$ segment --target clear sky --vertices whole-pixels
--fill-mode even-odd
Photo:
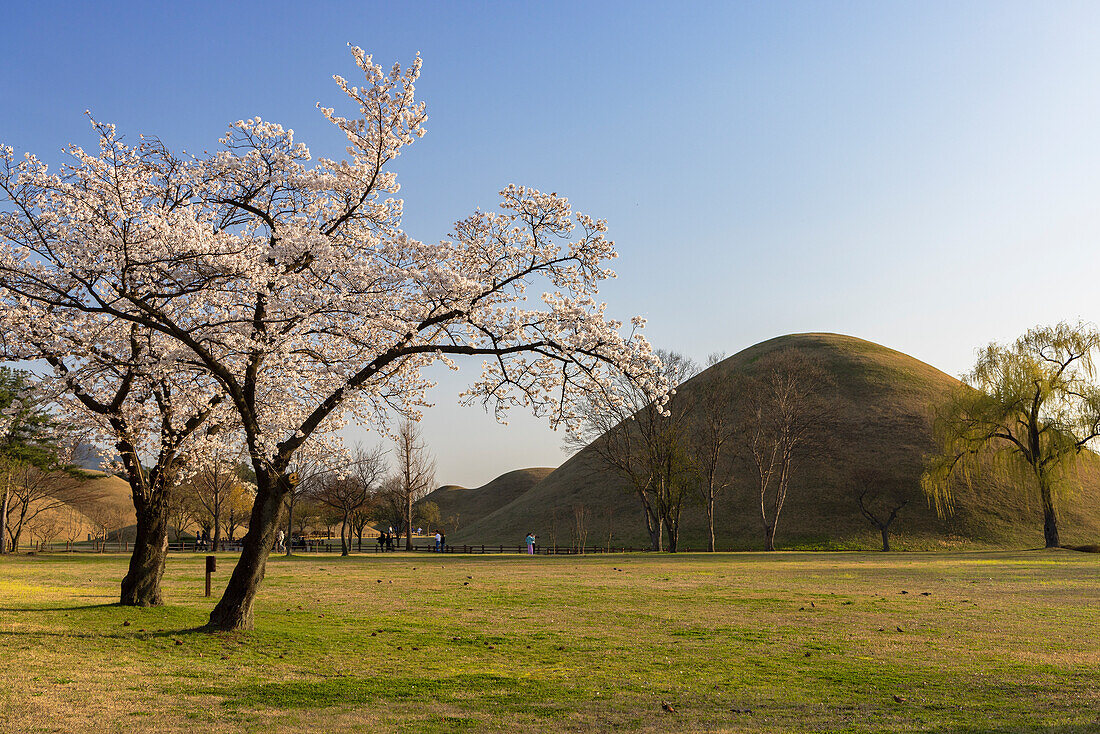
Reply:
[[[318,154],[338,156],[343,146],[314,106],[343,102],[330,76],[356,74],[346,43],[361,45],[383,65],[424,56],[418,95],[428,103],[428,134],[397,161],[409,234],[430,241],[446,236],[453,221],[496,202],[496,192],[511,182],[563,193],[581,210],[606,219],[619,246],[618,279],[602,292],[614,316],[646,315],[651,342],[701,359],[790,332],[831,331],[859,336],[906,352],[955,375],[967,369],[979,345],[1013,338],[1035,324],[1100,316],[1100,3],[1040,2],[477,3],[269,2],[14,3],[4,8],[5,41],[0,71],[0,140],[55,162],[65,142],[92,143],[84,109],[132,136],[156,133],[173,148],[211,149],[229,121],[257,115],[287,125]],[[439,463],[438,481],[474,487],[509,469],[562,462],[561,436],[519,415],[505,428],[477,408],[457,408],[455,394],[479,367],[470,363],[460,379],[444,374],[423,427]]]

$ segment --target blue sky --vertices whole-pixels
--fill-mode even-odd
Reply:
[[[646,315],[651,342],[701,359],[714,350],[730,353],[772,336],[803,331],[845,332],[905,351],[955,375],[967,368],[981,344],[1012,338],[1035,324],[1100,317],[1100,94],[1100,4],[1059,2],[459,3],[41,3],[6,8],[4,61],[0,66],[0,140],[55,162],[66,142],[91,143],[85,109],[130,135],[157,134],[173,148],[210,149],[231,120],[258,115],[287,125],[318,154],[338,156],[343,146],[314,106],[342,102],[330,75],[354,76],[347,42],[359,44],[384,64],[424,56],[418,95],[428,103],[428,134],[397,161],[410,235],[430,241],[444,237],[453,221],[493,202],[510,181],[564,194],[581,210],[608,219],[621,254],[618,279],[603,292],[613,315]],[[521,416],[502,428],[479,410],[454,405],[463,381],[444,374],[424,430],[439,460],[439,481],[475,486],[508,469],[561,463],[560,436]]]

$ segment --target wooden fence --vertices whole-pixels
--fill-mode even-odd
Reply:
[[[120,543],[115,541],[106,542],[52,543],[42,543],[36,542],[20,547],[19,552],[46,553],[83,553],[130,552],[131,544],[125,540]],[[587,555],[591,554],[648,552],[650,549],[621,546],[576,546],[536,545],[532,548],[535,555]],[[461,545],[446,545],[441,552],[452,554],[527,554],[527,546],[523,544],[512,545],[498,544],[465,544]],[[297,544],[292,547],[292,553],[339,553],[341,549],[339,540],[311,540],[304,544]],[[211,543],[182,542],[169,543],[168,551],[180,553],[211,553]],[[405,550],[403,539],[397,539],[392,549],[380,547],[376,542],[364,543],[361,549],[352,543],[352,553],[380,553]],[[241,541],[220,541],[218,552],[240,552]],[[413,544],[410,550],[419,553],[436,552],[430,540],[421,545]],[[681,548],[679,552],[693,552],[688,548]]]

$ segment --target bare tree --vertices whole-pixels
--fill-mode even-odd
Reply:
[[[79,510],[70,504],[65,510],[63,531],[69,550],[76,543],[82,532],[84,527],[83,516]]]
[[[63,530],[62,508],[57,508],[47,512],[39,513],[33,520],[27,523],[27,530],[32,538],[37,540],[38,550],[44,550]]]
[[[884,487],[880,484],[868,478],[857,485],[857,502],[861,512],[881,533],[882,551],[886,552],[891,550],[889,539],[889,528],[897,517],[899,511],[910,502],[910,498],[899,492],[897,487],[892,489]]]
[[[168,523],[173,532],[175,541],[179,542],[184,532],[191,527],[196,520],[196,509],[194,500],[178,486],[171,488],[166,497]]]
[[[352,461],[346,472],[341,474],[331,473],[320,482],[316,497],[317,501],[334,511],[334,518],[339,518],[341,546],[341,553],[344,557],[350,554],[352,533],[352,520],[357,512],[365,512],[371,503],[385,472],[385,451],[380,447],[371,450],[357,449]]]
[[[453,532],[458,532],[460,525],[460,513],[449,514],[444,524]]]
[[[715,504],[718,496],[730,486],[733,477],[731,450],[734,444],[735,415],[731,408],[739,388],[737,377],[721,367],[724,355],[715,353],[708,358],[708,369],[695,378],[693,385],[694,401],[693,424],[687,441],[697,480],[696,490],[705,510],[708,524],[708,551],[715,552]]]
[[[394,530],[399,534],[404,528],[405,498],[400,475],[392,474],[383,479],[375,495],[375,504],[373,512],[373,516],[376,521]]]
[[[222,531],[226,518],[228,507],[233,493],[240,490],[243,484],[240,474],[241,454],[233,449],[219,448],[210,452],[201,469],[192,476],[185,486],[200,509],[200,524],[213,529],[213,549],[220,549]]]
[[[319,503],[312,499],[312,496],[308,496],[299,499],[293,519],[293,527],[297,529],[297,533],[304,538],[307,536],[311,529],[315,528],[322,517],[322,509]]]
[[[400,426],[395,440],[397,445],[395,456],[397,475],[400,481],[399,487],[401,495],[403,511],[402,518],[406,540],[406,548],[411,548],[414,504],[432,491],[435,480],[435,462],[428,453],[419,424],[406,420]]]
[[[588,534],[591,512],[584,503],[578,503],[573,505],[573,524],[571,531],[574,543],[574,549],[579,553],[583,554]]]
[[[350,519],[351,527],[355,534],[356,538],[357,551],[362,553],[363,537],[367,527],[371,521],[375,505],[375,501],[376,497],[372,495],[370,503],[358,508],[351,514]]]
[[[18,464],[5,474],[9,484],[9,498],[6,517],[2,519],[6,526],[10,550],[14,551],[18,549],[24,529],[34,524],[41,515],[63,508],[68,505],[88,504],[102,497],[103,492],[94,479],[84,478],[60,468],[51,471],[40,468],[28,463]]]
[[[755,374],[746,386],[747,401],[743,427],[750,452],[750,458],[757,477],[760,502],[760,513],[765,535],[765,549],[773,552],[776,527],[786,499],[791,478],[799,463],[822,450],[829,434],[832,416],[824,395],[832,386],[831,380],[818,362],[809,359],[795,350],[787,349],[762,357]]]
[[[566,447],[584,449],[597,470],[610,470],[625,479],[641,503],[652,550],[663,550],[666,532],[669,551],[675,552],[678,541],[680,513],[693,481],[693,470],[687,450],[687,422],[691,413],[690,397],[679,393],[666,405],[653,385],[679,385],[699,372],[694,362],[676,353],[659,351],[661,373],[644,382],[620,374],[616,387],[616,398],[599,391],[586,395],[584,421],[581,432],[566,439]]]
[[[292,465],[284,505],[286,516],[286,532],[287,538],[285,556],[292,556],[292,543],[290,539],[293,535],[301,500],[316,496],[321,489],[321,484],[329,474],[346,470],[349,462],[348,458],[341,452],[316,443],[298,453]],[[298,528],[303,536],[316,517],[311,507]]]

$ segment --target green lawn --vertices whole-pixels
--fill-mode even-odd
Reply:
[[[13,556],[0,561],[0,731],[306,732],[461,731],[1044,732],[1100,732],[1100,556],[1059,551],[943,554],[805,553],[562,557],[410,555],[273,559],[257,607],[256,631],[222,636],[196,632],[217,598],[202,598],[202,556],[172,556],[166,577],[167,607],[143,610],[113,606],[125,556]],[[217,580],[225,583],[233,558],[222,557]]]

